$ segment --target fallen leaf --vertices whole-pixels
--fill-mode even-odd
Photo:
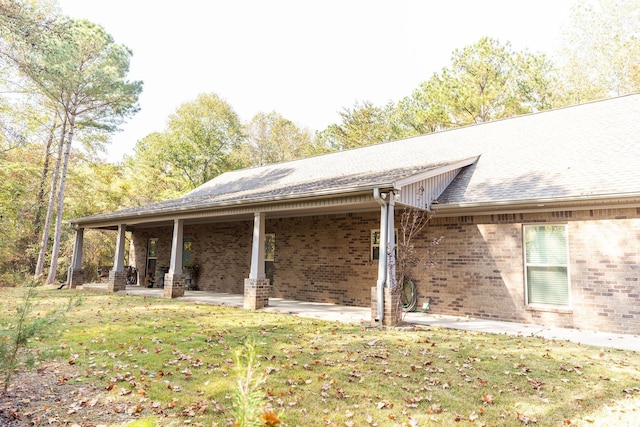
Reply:
[[[482,401],[486,404],[490,404],[494,403],[494,399],[492,395],[490,394],[483,394],[482,397]]]

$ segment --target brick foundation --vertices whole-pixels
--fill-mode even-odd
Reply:
[[[257,310],[268,306],[271,287],[269,279],[256,279],[246,278],[244,281],[244,296],[243,305],[245,309],[253,310]]]
[[[175,298],[184,296],[185,288],[185,282],[184,275],[180,274],[176,274],[166,273],[164,276],[164,289],[163,296],[166,298]]]
[[[125,290],[127,282],[127,276],[125,271],[116,271],[112,270],[109,272],[108,291],[111,292],[117,292],[121,290]]]
[[[69,288],[72,289],[76,288],[78,286],[82,286],[84,282],[84,270],[82,269],[72,269],[71,271],[70,269],[69,284]]]
[[[387,326],[396,326],[402,323],[402,305],[399,291],[388,288],[384,288],[384,315],[382,325]],[[371,287],[371,323],[374,327],[381,324],[375,320],[378,316],[377,295],[377,287]]]

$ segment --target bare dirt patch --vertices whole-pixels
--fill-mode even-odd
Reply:
[[[56,426],[77,426],[88,427],[122,423],[136,418],[126,408],[115,404],[105,390],[96,387],[75,383],[74,379],[80,374],[75,366],[51,361],[41,365],[37,370],[21,372],[14,377],[6,395],[0,395],[0,425],[10,427],[55,425]]]

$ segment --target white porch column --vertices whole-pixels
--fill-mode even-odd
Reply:
[[[82,269],[83,240],[83,235],[84,229],[79,227],[76,231],[75,241],[71,265],[73,269],[78,270]]]
[[[184,220],[180,219],[174,220],[174,225],[172,241],[171,254],[169,273],[174,274],[182,274],[182,260],[183,238],[183,230]]]
[[[171,256],[169,270],[165,275],[164,284],[164,291],[163,293],[165,298],[172,298],[184,296],[185,286],[185,282],[182,270],[183,240],[184,219],[175,219],[173,233],[171,251]]]
[[[125,245],[125,241],[126,225],[122,224],[118,226],[118,233],[116,243],[116,251],[115,253],[113,270],[119,272],[124,271],[124,263]]]
[[[108,290],[111,292],[115,292],[126,289],[126,273],[124,269],[125,242],[126,224],[120,224],[118,227],[118,233],[116,241],[116,250],[114,258],[114,264],[112,269],[109,273],[109,279]]]
[[[254,215],[254,220],[253,235],[252,248],[251,265],[249,277],[251,279],[266,279],[265,270],[265,214],[262,212],[256,212]]]
[[[265,307],[269,305],[269,297],[271,290],[271,285],[265,274],[265,212],[255,212],[254,217],[251,259],[251,263],[249,277],[244,280],[244,296],[243,305],[245,309],[255,310]]]
[[[75,241],[71,264],[68,274],[68,282],[69,288],[75,288],[82,285],[84,280],[82,265],[83,243],[83,235],[84,229],[79,227],[76,231]]]

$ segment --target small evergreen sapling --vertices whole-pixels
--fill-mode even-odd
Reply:
[[[26,352],[32,339],[43,337],[45,333],[62,315],[73,307],[79,305],[81,301],[80,297],[71,298],[63,307],[59,307],[43,315],[34,313],[34,309],[38,306],[37,302],[39,282],[30,281],[22,285],[23,292],[16,310],[15,321],[0,326],[0,376],[2,383],[2,395],[6,393],[15,372],[22,365],[33,366],[34,360],[33,354]]]

